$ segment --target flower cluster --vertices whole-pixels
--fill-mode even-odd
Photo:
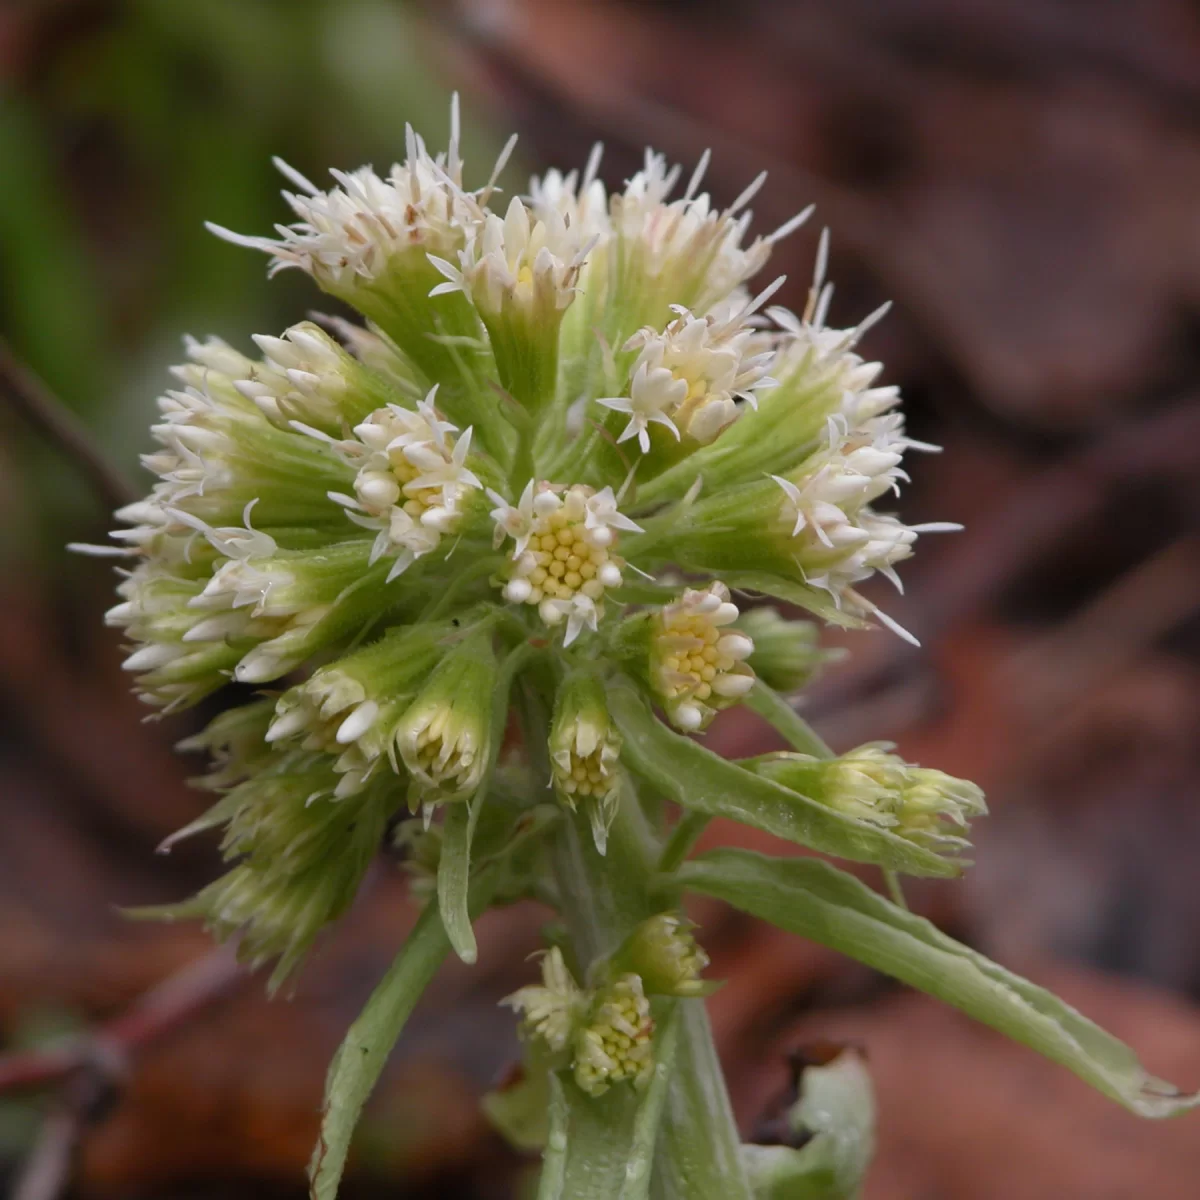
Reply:
[[[784,753],[769,755],[747,764],[755,771],[817,801],[940,854],[955,855],[970,849],[967,836],[970,820],[987,813],[983,794],[976,785],[936,770],[917,767],[892,754],[888,745],[871,743],[838,758],[823,760],[802,754]]]
[[[808,307],[799,315],[768,305],[782,279],[753,294],[747,285],[806,212],[769,236],[750,238],[750,202],[762,179],[722,210],[701,190],[706,159],[679,194],[680,171],[653,152],[621,189],[605,190],[595,154],[583,174],[551,172],[493,212],[497,174],[475,191],[466,186],[455,117],[449,150],[434,156],[410,129],[406,160],[386,171],[337,172],[324,192],[282,164],[296,221],[268,237],[221,236],[270,254],[272,271],[294,267],[366,318],[365,327],[332,317],[255,339],[257,358],[216,339],[192,341],[152,432],[160,446],[143,461],[157,478],[148,498],[125,509],[114,552],[128,559],[110,620],[131,643],[126,665],[147,702],[169,710],[194,704],[232,680],[266,689],[190,745],[219,754],[212,785],[228,790],[205,823],[227,825],[232,872],[193,903],[221,933],[248,925],[251,953],[294,955],[343,905],[362,856],[341,860],[334,840],[351,819],[355,846],[407,806],[443,823],[457,887],[466,887],[473,837],[492,836],[495,813],[522,812],[512,764],[540,762],[566,821],[578,813],[600,854],[624,805],[637,805],[645,737],[631,738],[609,712],[613,687],[632,686],[679,731],[694,735],[763,679],[790,691],[819,665],[812,627],[760,609],[741,617],[734,589],[797,604],[842,623],[866,623],[877,611],[855,588],[908,557],[920,530],[876,507],[904,481],[906,438],[895,392],[854,349],[865,328],[828,330],[823,241]],[[944,784],[865,760],[838,785],[860,821],[938,849],[954,848],[939,831],[953,807]],[[587,1088],[643,1074],[649,1026],[642,964],[607,982],[579,1027]],[[469,932],[465,897],[453,907],[448,874],[436,887],[449,927]],[[326,899],[307,904],[318,868],[311,849],[334,862]],[[680,973],[703,962],[674,925]]]
[[[541,959],[542,982],[521,988],[503,1001],[521,1015],[521,1031],[571,1070],[577,1086],[590,1095],[599,1096],[615,1084],[628,1082],[639,1088],[646,1084],[654,1065],[654,1022],[650,1000],[653,996],[695,997],[707,994],[716,986],[699,978],[710,960],[693,938],[690,924],[675,913],[660,913],[639,924],[618,951],[596,969],[597,983],[591,988],[581,988],[567,967],[560,948],[552,947]]]

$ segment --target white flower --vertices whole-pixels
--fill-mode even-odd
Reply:
[[[525,488],[518,506],[510,506],[499,495],[489,493],[498,506],[492,513],[497,532],[497,546],[508,536],[515,541],[508,579],[502,591],[507,601],[535,605],[543,621],[551,628],[567,621],[564,645],[572,644],[584,627],[596,630],[605,590],[621,586],[623,560],[613,553],[617,530],[640,531],[640,527],[619,512],[611,486],[597,492],[580,484],[563,489],[544,483],[535,486],[532,482]]]
[[[582,1016],[582,1008],[586,998],[572,976],[559,947],[553,947],[543,955],[541,962],[542,984],[524,986],[500,1002],[522,1015],[521,1028],[523,1035],[540,1038],[553,1053],[560,1053],[567,1049]]]
[[[703,590],[686,589],[680,599],[663,607],[654,619],[650,661],[651,685],[662,699],[665,711],[674,725],[689,733],[703,728],[719,709],[739,701],[753,686],[755,675],[745,661],[754,650],[753,641],[743,633],[729,628],[740,616],[725,585],[716,581]]]
[[[583,241],[554,208],[530,220],[530,212],[520,199],[514,196],[503,219],[489,212],[480,229],[474,232],[459,255],[459,267],[433,254],[429,259],[448,280],[432,289],[431,296],[459,290],[470,296],[485,319],[502,316],[511,305],[527,315],[549,316],[566,308],[574,297],[577,278],[592,243]]]
[[[372,563],[387,553],[397,557],[388,579],[395,578],[420,557],[436,549],[444,535],[455,531],[460,521],[462,499],[468,491],[482,487],[478,478],[466,465],[470,450],[472,430],[468,429],[455,441],[456,427],[439,416],[434,404],[437,384],[413,411],[392,403],[376,411],[354,429],[355,439],[329,440],[345,463],[357,467],[353,497],[331,492],[330,498],[343,505],[354,522],[378,532],[371,558]]]
[[[687,397],[689,384],[664,366],[652,366],[646,361],[639,361],[635,366],[630,384],[629,397],[604,397],[597,400],[600,405],[612,410],[628,414],[629,422],[616,440],[620,443],[636,436],[643,454],[650,450],[649,426],[655,422],[670,430],[677,441],[680,437],[679,430],[670,415]]]
[[[756,390],[776,385],[767,373],[774,352],[750,353],[756,332],[745,320],[784,282],[781,277],[759,296],[719,319],[712,315],[698,317],[682,306],[671,306],[677,317],[661,332],[645,327],[625,342],[624,351],[640,350],[632,374],[628,397],[602,398],[597,403],[613,410],[628,413],[631,419],[617,441],[624,441],[636,434],[643,453],[650,449],[648,425],[659,422],[676,436],[706,445],[739,416],[738,398],[757,408]]]
[[[286,428],[291,420],[297,420],[337,428],[343,420],[342,399],[354,384],[349,368],[352,362],[346,352],[327,334],[310,321],[288,328],[280,339],[256,334],[253,339],[265,358],[261,364],[249,363],[247,368],[237,373],[229,372],[238,393],[254,403],[272,423]]]
[[[608,211],[608,200],[604,186],[596,177],[602,147],[598,144],[593,148],[581,179],[577,170],[564,174],[553,168],[542,177],[531,179],[529,204],[539,220],[547,220],[553,213],[577,234],[583,244],[606,239],[613,231]]]
[[[766,179],[763,173],[725,210],[714,210],[707,194],[697,194],[709,157],[706,151],[680,200],[667,200],[681,175],[679,166],[668,168],[664,157],[647,150],[644,168],[629,180],[624,191],[610,198],[611,221],[622,248],[621,252],[650,277],[671,284],[672,300],[704,313],[765,266],[775,242],[788,235],[806,220],[811,210],[806,210],[766,237],[759,237],[743,249],[742,243],[752,215],[745,208]]]
[[[283,194],[299,220],[293,226],[277,226],[278,238],[244,236],[210,223],[208,229],[230,242],[272,254],[271,273],[290,267],[301,268],[335,291],[385,274],[392,260],[410,249],[452,255],[462,247],[470,230],[483,219],[484,210],[476,197],[463,189],[459,142],[458,97],[452,102],[452,128],[448,152],[432,157],[420,136],[406,126],[406,162],[393,165],[384,178],[367,166],[353,172],[330,171],[339,186],[324,192],[278,158],[275,165],[299,190]],[[511,141],[494,170],[498,174],[511,148]]]

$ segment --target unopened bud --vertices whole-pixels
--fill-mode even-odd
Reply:
[[[701,973],[710,964],[708,956],[695,940],[692,931],[695,925],[677,913],[661,913],[641,923],[627,939],[612,959],[613,970],[638,974],[647,993],[683,997],[693,997],[711,994],[720,984],[701,979]]]

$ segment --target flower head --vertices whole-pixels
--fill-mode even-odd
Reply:
[[[541,961],[542,983],[538,985],[527,985],[501,1001],[522,1016],[521,1027],[524,1036],[539,1038],[552,1053],[560,1053],[566,1050],[574,1037],[586,1009],[586,994],[579,988],[566,965],[560,948],[553,946],[543,955]]]
[[[751,763],[752,769],[806,796],[937,853],[955,857],[969,849],[968,835],[970,820],[987,812],[983,794],[976,785],[935,770],[916,767],[891,753],[886,745],[871,743],[838,758],[824,760],[791,753],[768,755]]]
[[[694,734],[756,685],[799,686],[818,664],[810,626],[759,609],[741,618],[730,588],[798,604],[831,621],[891,623],[855,589],[877,573],[893,580],[923,530],[884,510],[906,479],[907,438],[896,392],[856,350],[865,328],[830,330],[823,238],[808,303],[800,315],[767,305],[783,279],[755,292],[751,280],[802,215],[767,237],[751,237],[749,206],[762,177],[722,210],[701,190],[707,155],[688,181],[656,153],[612,193],[598,180],[598,150],[582,172],[552,172],[498,205],[495,178],[470,187],[459,153],[456,105],[448,150],[436,155],[409,129],[403,163],[336,173],[325,191],[281,164],[295,221],[268,237],[222,236],[271,254],[270,272],[296,267],[365,320],[321,317],[255,340],[252,354],[215,338],[191,341],[153,422],[150,494],[118,512],[119,601],[107,616],[128,643],[125,664],[144,699],[162,710],[186,708],[234,683],[259,689],[189,743],[215,759],[202,785],[223,790],[219,803],[189,830],[224,825],[231,868],[191,908],[223,936],[243,928],[250,957],[278,956],[289,970],[324,924],[343,911],[387,825],[407,801],[427,819],[411,859],[421,895],[438,904],[452,942],[465,946],[479,874],[494,871],[494,898],[554,895],[530,881],[563,826],[589,863],[632,847],[644,781],[668,788],[673,772],[646,768],[651,741],[695,751],[688,741],[629,724],[631,711]],[[701,995],[705,957],[682,917],[661,913],[639,928],[620,954],[597,953],[581,986],[556,952],[544,960],[542,986],[516,994],[526,1029],[595,1095],[619,1081],[645,1081],[653,1059],[649,995]],[[951,851],[977,799],[968,787],[866,750],[830,765],[784,758],[733,769],[800,774],[832,806],[922,845]]]
[[[703,728],[720,709],[741,699],[754,683],[754,674],[746,662],[755,647],[749,636],[732,628],[739,615],[724,584],[715,581],[705,589],[686,589],[678,600],[663,607],[655,617],[650,652],[650,680],[672,723],[689,733]]]
[[[619,530],[639,531],[637,524],[619,512],[611,487],[596,492],[582,484],[563,489],[531,482],[526,487],[517,506],[511,506],[500,496],[490,493],[498,508],[492,511],[500,544],[508,537],[514,542],[503,594],[508,602],[535,606],[542,621],[551,628],[566,623],[564,645],[571,645],[585,628],[596,630],[606,591],[621,587],[623,560],[614,552]]]
[[[394,728],[395,744],[413,779],[412,803],[433,804],[466,797],[481,783],[491,749],[494,705],[497,701],[497,664],[489,629],[485,626],[448,651]]]
[[[602,1095],[612,1085],[628,1081],[640,1088],[647,1083],[653,1070],[653,1035],[655,1026],[641,980],[636,974],[624,974],[594,994],[590,1014],[576,1036],[574,1044],[574,1079],[581,1089],[592,1096]]]
[[[378,531],[372,551],[372,562],[385,555],[394,559],[388,578],[397,576],[422,556],[438,548],[444,535],[456,532],[461,522],[463,502],[469,491],[483,486],[468,464],[473,430],[469,429],[455,440],[456,426],[441,418],[434,406],[437,385],[414,410],[393,404],[375,411],[353,429],[355,437],[334,444],[341,459],[356,469],[353,497],[337,494],[331,498],[344,505],[352,521],[363,528]]]
[[[694,939],[692,923],[677,913],[665,912],[645,920],[631,933],[612,960],[612,965],[619,970],[631,972],[639,977],[646,993],[684,997],[704,996],[711,993],[718,985],[702,980],[701,974],[709,964],[709,957]]]
[[[604,854],[607,837],[619,799],[621,777],[618,763],[621,741],[608,713],[603,684],[594,673],[585,669],[574,673],[561,684],[556,699],[549,740],[552,779],[561,801],[573,810],[582,803],[590,816],[596,847]]]

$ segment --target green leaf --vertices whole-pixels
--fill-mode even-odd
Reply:
[[[453,949],[463,962],[473,964],[477,957],[477,946],[468,909],[468,893],[472,843],[479,812],[484,802],[487,779],[470,802],[447,803],[443,827],[443,842],[437,877],[438,902],[441,918]]]
[[[658,1142],[653,1180],[655,1196],[661,1200],[750,1200],[752,1194],[740,1153],[737,1131],[703,1000],[689,999],[679,1001],[680,1039]]]
[[[663,1004],[655,1050],[655,1068],[634,1119],[632,1143],[618,1200],[647,1200],[657,1140],[676,1057],[680,1018],[677,1004],[669,1001]]]
[[[947,877],[959,874],[958,866],[887,831],[847,816],[713,754],[697,742],[677,734],[655,718],[645,700],[629,682],[623,681],[610,685],[609,707],[624,737],[622,759],[657,788],[686,808],[711,816],[727,817],[812,849],[850,860],[875,864],[918,875]]]
[[[468,906],[472,844],[481,812],[485,808],[508,714],[508,699],[513,678],[531,655],[529,647],[521,647],[508,655],[499,673],[491,700],[492,706],[487,759],[481,781],[469,802],[447,803],[443,829],[443,843],[437,878],[437,888],[439,907],[445,928],[455,952],[465,963],[473,964],[477,957],[477,947]],[[489,822],[489,833],[497,833],[496,822]],[[525,821],[526,828],[536,825],[537,821]]]
[[[742,1154],[757,1200],[854,1200],[858,1197],[874,1150],[875,1103],[869,1075],[860,1054],[848,1048],[825,1066],[806,1066],[800,1078],[801,1097],[789,1114],[789,1124],[797,1135],[811,1137],[802,1147],[743,1145]]]
[[[1062,1065],[1135,1114],[1156,1118],[1172,1116],[1200,1106],[1200,1095],[1185,1095],[1169,1084],[1148,1075],[1132,1050],[1061,1000],[943,934],[927,920],[901,910],[851,876],[817,859],[776,860],[743,850],[718,850],[683,865],[674,877],[682,886],[724,899],[736,907],[844,953],[947,1002]]]
[[[556,1072],[549,1072],[550,1101],[549,1106],[549,1131],[545,1148],[537,1195],[537,1200],[562,1200],[566,1196],[565,1181],[570,1132],[571,1114],[563,1082]]]
[[[314,1200],[331,1200],[335,1197],[356,1123],[390,1053],[416,1003],[451,947],[436,906],[427,906],[393,964],[346,1035],[331,1064],[327,1077],[321,1134],[309,1166],[311,1194]]]

